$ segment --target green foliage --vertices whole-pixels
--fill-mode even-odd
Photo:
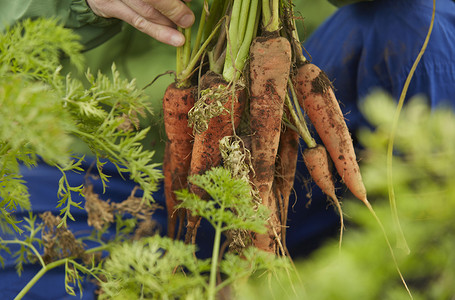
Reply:
[[[154,151],[144,149],[142,143],[145,138],[149,128],[138,130],[140,126],[139,117],[152,113],[145,95],[142,90],[138,90],[134,80],[130,81],[120,78],[120,75],[113,64],[112,69],[112,80],[99,72],[96,78],[88,71],[86,75],[91,87],[84,89],[82,83],[67,76],[67,89],[63,101],[71,111],[78,127],[71,132],[84,141],[97,157],[106,157],[116,166],[119,173],[129,173],[130,178],[139,184],[144,192],[143,197],[145,201],[153,201],[152,194],[158,187],[158,181],[162,176],[158,168],[160,164],[152,163]],[[108,177],[102,177],[104,186]]]
[[[120,245],[112,250],[110,257],[103,267],[110,276],[107,281],[101,284],[103,292],[100,299],[176,299],[181,298],[185,300],[185,296],[193,290],[199,290],[206,285],[206,276],[201,273],[207,269],[207,263],[196,259],[193,254],[195,250],[194,246],[185,244],[180,241],[174,241],[154,235],[154,237]]]
[[[68,150],[72,140],[67,134],[67,131],[72,129],[74,125],[68,112],[62,109],[58,93],[51,89],[46,84],[39,82],[31,82],[21,75],[16,75],[8,74],[0,78],[0,112],[2,116],[2,124],[0,128],[0,138],[3,142],[4,152],[13,153],[11,152],[32,153],[40,156],[45,160],[52,161],[64,164],[68,158]],[[60,143],[55,143],[56,139]]]
[[[39,253],[36,247],[42,246],[42,243],[39,237],[38,237],[42,229],[42,225],[36,225],[36,216],[30,214],[29,218],[24,218],[25,223],[23,226],[26,234],[24,234],[25,238],[24,240],[20,240],[16,238],[12,240],[5,241],[0,239],[2,246],[9,250],[6,245],[15,243],[20,245],[20,248],[13,255],[16,259],[16,270],[19,275],[23,272],[23,265],[27,263],[36,261],[37,258],[42,266],[44,263],[41,258],[42,257],[36,256]]]
[[[399,267],[415,299],[452,299],[455,295],[455,289],[452,284],[455,279],[455,189],[453,182],[455,175],[455,115],[451,109],[442,108],[431,111],[422,98],[413,98],[403,107],[395,143],[395,155],[393,159],[393,181],[400,220],[411,251],[409,255],[399,248],[394,248]],[[335,241],[329,243],[304,260],[296,262],[302,283],[297,278],[275,282],[267,289],[267,283],[261,280],[248,287],[244,294],[267,299],[277,298],[284,299],[410,299],[398,275],[379,226],[363,204],[354,199],[344,199],[344,209],[348,222],[340,252]],[[361,155],[361,171],[374,209],[386,228],[388,236],[393,237],[395,229],[388,200],[386,155],[388,139],[396,104],[385,94],[377,93],[370,96],[361,108],[375,129],[364,128],[358,136],[365,148]],[[299,294],[285,296],[290,284],[294,285]]]
[[[82,48],[78,41],[79,37],[70,30],[60,26],[56,20],[39,19],[34,21],[28,20],[16,25],[0,36],[0,113],[2,117],[0,124],[0,226],[3,231],[7,231],[11,226],[15,231],[22,232],[11,213],[21,209],[30,209],[29,195],[19,169],[21,162],[30,168],[36,166],[39,159],[63,172],[58,187],[58,199],[57,207],[61,207],[62,224],[66,224],[68,218],[74,220],[71,211],[72,207],[81,208],[80,204],[73,201],[72,197],[74,193],[82,194],[82,186],[71,186],[66,177],[67,172],[84,172],[80,165],[86,156],[71,151],[74,144],[83,141],[96,157],[98,171],[105,187],[109,179],[102,171],[101,157],[109,159],[121,174],[127,173],[143,190],[143,197],[146,202],[153,201],[152,193],[157,190],[158,181],[162,176],[157,163],[152,163],[153,151],[143,149],[142,142],[150,128],[140,129],[140,117],[152,113],[144,92],[136,88],[135,80],[129,81],[121,78],[119,73],[113,64],[111,78],[99,72],[96,77],[87,70],[88,89],[81,80],[60,74],[62,57],[66,57],[80,70],[83,65],[83,57],[80,52]]]
[[[224,254],[221,263],[217,263],[220,254],[219,241],[215,237],[213,254],[211,259],[197,259],[195,255],[196,250],[195,246],[185,244],[181,241],[175,241],[165,237],[155,236],[130,243],[120,244],[112,249],[111,254],[104,264],[104,269],[109,276],[101,285],[103,292],[100,299],[192,299],[196,296],[204,299],[213,297],[228,285],[240,284],[254,274],[258,272],[274,271],[289,268],[289,261],[285,258],[279,258],[252,247],[244,249],[241,254],[232,252]],[[213,201],[204,201],[185,190],[179,191],[178,195],[182,202],[182,207],[190,209],[194,213],[207,219],[213,226],[218,234],[229,229],[251,230],[264,231],[265,211],[257,211],[253,209],[250,186],[243,180],[231,178],[229,171],[219,167],[210,170],[203,175],[198,175],[190,177],[191,182],[204,189],[213,197]],[[216,278],[216,274],[220,274],[221,281],[217,286],[212,286],[212,277]]]
[[[21,232],[11,213],[19,209],[30,209],[29,197],[25,183],[19,173],[19,161],[28,166],[36,165],[38,156],[52,164],[58,164],[63,165],[69,162],[69,149],[72,138],[66,133],[75,127],[68,112],[62,109],[60,95],[57,87],[61,86],[59,58],[60,53],[67,54],[79,68],[82,63],[82,55],[78,52],[81,48],[77,41],[78,37],[70,31],[59,26],[55,20],[42,20],[33,22],[29,20],[15,26],[5,33],[0,35],[0,113],[2,117],[0,124],[0,208],[2,212],[0,219],[2,230],[7,231],[8,225],[13,227],[16,231]]]
[[[265,232],[265,227],[268,211],[266,207],[262,206],[258,206],[256,210],[252,209],[254,204],[249,183],[245,180],[232,178],[229,171],[220,167],[211,169],[202,175],[189,176],[189,182],[202,188],[212,197],[213,201],[203,201],[197,195],[193,194],[186,190],[176,192],[178,199],[182,201],[180,206],[191,210],[194,215],[198,215],[209,221],[215,228],[222,223],[221,231],[236,229],[243,229],[250,230],[261,233]]]
[[[8,72],[29,76],[36,80],[51,84],[56,84],[54,76],[57,75],[60,65],[60,60],[63,55],[69,58],[74,65],[80,70],[83,68],[83,57],[81,54],[82,46],[79,42],[79,36],[69,29],[64,28],[59,24],[57,20],[46,19],[42,19],[37,21],[27,20],[17,24],[13,27],[7,29],[5,34],[0,34],[0,72],[2,75]]]

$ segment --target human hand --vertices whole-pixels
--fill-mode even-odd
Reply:
[[[115,18],[120,19],[128,23],[137,29],[145,33],[159,41],[174,46],[179,46],[183,45],[185,40],[184,35],[177,30],[175,26],[186,28],[192,25],[195,18],[193,13],[181,0],[87,0],[87,3],[96,15],[106,18]],[[190,0],[183,0],[186,2],[192,1]]]

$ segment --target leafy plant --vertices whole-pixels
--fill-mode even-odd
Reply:
[[[178,197],[182,202],[181,207],[189,209],[196,215],[206,218],[215,230],[215,236],[212,257],[205,260],[197,259],[195,255],[196,249],[194,245],[187,245],[180,241],[155,236],[130,243],[125,243],[113,248],[110,256],[104,264],[105,271],[110,274],[107,281],[102,283],[102,299],[191,299],[195,297],[212,299],[226,287],[241,279],[247,278],[260,270],[275,270],[289,268],[288,260],[284,258],[277,258],[270,254],[260,251],[253,247],[246,248],[240,253],[231,252],[224,255],[222,261],[217,261],[221,254],[220,247],[220,238],[222,233],[232,229],[243,230],[252,230],[260,232],[265,231],[265,209],[259,207],[254,211],[251,204],[252,198],[248,181],[232,178],[227,170],[220,167],[212,169],[205,174],[192,176],[189,180],[209,193],[214,201],[202,201],[199,197],[184,190],[178,192]],[[216,280],[220,272],[221,283]]]
[[[127,207],[132,204],[150,218],[149,211],[157,208],[149,203],[154,201],[152,196],[162,175],[157,163],[152,163],[153,151],[143,149],[142,142],[148,130],[141,128],[140,118],[152,113],[146,96],[136,85],[134,80],[130,81],[121,78],[119,72],[112,65],[112,76],[107,76],[99,72],[95,77],[88,69],[86,76],[87,82],[62,74],[61,58],[66,56],[80,71],[83,67],[83,59],[79,37],[70,30],[62,27],[55,19],[24,20],[0,35],[0,112],[2,116],[0,127],[0,223],[4,238],[0,239],[1,249],[11,253],[9,245],[20,245],[19,250],[11,254],[16,258],[17,270],[20,276],[24,263],[39,263],[42,268],[15,298],[21,299],[36,282],[48,271],[59,266],[65,265],[65,288],[68,294],[75,295],[76,286],[82,292],[80,283],[83,274],[96,278],[104,272],[98,268],[99,252],[110,248],[110,243],[102,240],[112,221],[116,221],[116,235],[112,242],[119,242],[130,239],[135,228],[144,229],[147,224],[137,223],[136,219],[142,216],[138,210],[135,216]],[[72,152],[73,145],[83,143],[95,155],[97,174],[105,188],[109,178],[102,170],[107,159],[114,163],[119,173],[127,175],[138,183],[143,192],[140,198],[133,195],[125,201],[109,210],[112,216],[90,236],[76,238],[67,227],[67,219],[74,220],[71,208],[83,209],[82,204],[73,200],[74,193],[94,198],[87,186],[72,186],[67,177],[68,172],[86,172],[81,166],[87,154]],[[36,215],[16,221],[14,214],[19,210],[31,210],[30,201],[26,183],[22,178],[19,167],[23,164],[31,169],[43,162],[61,171],[55,206],[61,208],[61,217],[44,214],[40,216],[44,223],[35,226]],[[97,242],[99,246],[86,250],[83,241],[88,239]],[[123,214],[133,214],[135,218],[124,220]],[[24,235],[17,237],[12,230]]]
[[[143,149],[141,142],[149,129],[140,129],[140,117],[152,113],[143,91],[136,88],[134,80],[128,81],[121,78],[113,64],[111,78],[100,73],[95,76],[87,70],[88,89],[82,81],[61,74],[60,58],[65,55],[79,70],[83,67],[82,47],[78,42],[79,37],[71,31],[60,26],[56,20],[41,19],[36,21],[27,20],[16,25],[0,35],[0,112],[3,116],[0,125],[0,211],[0,225],[5,232],[10,226],[16,231],[22,232],[10,212],[30,208],[27,189],[19,170],[20,163],[32,168],[42,161],[59,169],[63,173],[58,188],[59,201],[57,206],[61,208],[62,218],[60,223],[66,225],[68,218],[74,220],[71,211],[72,207],[81,208],[80,203],[73,202],[72,193],[82,194],[83,186],[71,186],[66,177],[66,172],[82,172],[81,163],[86,156],[71,151],[73,144],[84,142],[96,157],[98,171],[104,186],[109,179],[102,171],[103,164],[102,159],[106,158],[113,162],[121,174],[127,174],[143,188],[143,199],[147,202],[153,201],[152,193],[156,190],[161,174],[156,163],[152,163],[153,151]]]

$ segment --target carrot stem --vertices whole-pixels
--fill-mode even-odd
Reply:
[[[184,68],[185,67],[183,61],[183,46],[179,46],[181,47],[177,47],[176,52],[176,74],[180,74]],[[178,30],[179,32],[183,33],[183,28],[179,27]]]
[[[306,122],[300,109],[298,108],[300,107],[297,100],[297,96],[294,89],[293,85],[290,79],[288,81],[288,86],[291,93],[294,104],[292,104],[289,94],[286,94],[285,99],[285,103],[288,107],[292,118],[293,124],[297,129],[299,134],[310,149],[316,147],[316,143],[309,131]]]
[[[182,87],[183,83],[187,81],[192,73],[195,67],[198,62],[199,58],[206,49],[209,44],[211,40],[215,35],[217,31],[220,27],[222,23],[222,19],[220,21],[206,40],[201,46],[196,54],[190,61],[187,65],[185,69],[179,73],[178,74],[177,78],[181,80],[182,84],[178,87]]]
[[[213,28],[218,21],[219,20],[225,15],[225,12],[229,3],[229,1],[223,0],[214,0],[210,7],[210,11],[204,26],[205,27],[204,32],[204,38],[207,38],[213,30]]]
[[[235,0],[233,4],[231,15],[229,21],[229,29],[230,41],[228,44],[227,58],[229,55],[230,57],[230,53],[236,53],[238,48],[237,42],[238,40],[238,36],[239,24],[241,16],[241,11],[242,3],[245,1],[249,1],[247,0]]]
[[[197,53],[198,50],[201,43],[202,38],[204,31],[207,13],[206,8],[208,4],[207,0],[204,0],[203,5],[202,11],[198,27],[198,31],[195,39],[194,46],[191,53],[190,60],[194,58]]]
[[[263,19],[262,20],[262,24],[264,28],[267,28],[269,23],[271,23],[272,13],[270,7],[270,0],[262,0],[262,15]]]
[[[248,56],[251,43],[254,37],[256,32],[259,14],[257,13],[260,8],[259,0],[243,0],[249,4],[248,16],[244,15],[242,16],[247,20],[243,33],[242,37],[238,36],[237,39],[241,41],[240,45],[236,52],[231,53],[228,49],[225,60],[225,64],[223,72],[223,76],[225,80],[229,82],[240,77],[240,73],[243,69]],[[229,31],[230,41],[236,39]],[[229,56],[234,55],[234,60]]]
[[[185,29],[178,27],[179,31],[184,34],[185,38],[185,42],[183,46],[177,47],[176,52],[176,70],[178,86],[181,87],[187,87],[191,84],[188,82],[186,82],[187,78],[183,77],[185,79],[180,81],[178,75],[186,68],[191,57],[191,27]],[[190,3],[187,3],[187,6],[190,7]]]
[[[299,37],[295,19],[292,20],[293,24],[292,35],[292,39],[291,39],[293,44],[296,49],[295,54],[297,63],[300,64],[305,63],[307,60],[305,56],[303,54],[303,48]]]
[[[269,32],[273,32],[278,30],[279,29],[280,21],[279,16],[280,18],[279,9],[280,0],[270,0],[272,1],[271,5],[269,0],[264,0],[262,1],[263,5],[263,23],[265,31]]]
[[[241,8],[240,17],[238,22],[237,37],[237,44],[239,49],[241,47],[238,45],[241,45],[244,37],[248,21],[250,20],[248,19],[249,13],[251,0],[243,0],[242,6]]]
[[[185,67],[187,66],[190,60],[191,56],[191,27],[184,29],[185,41],[186,41],[183,47],[183,63]]]

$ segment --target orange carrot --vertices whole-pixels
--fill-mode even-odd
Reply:
[[[252,133],[252,163],[255,174],[251,180],[253,184],[258,190],[263,204],[270,209],[271,213],[270,225],[267,234],[256,234],[253,240],[256,247],[269,252],[276,252],[275,232],[281,232],[281,224],[277,215],[277,204],[274,197],[269,197],[270,195],[275,173],[275,160],[278,149],[283,111],[283,107],[291,61],[291,48],[288,40],[282,37],[270,35],[266,37],[257,37],[253,42],[250,48],[250,126]]]
[[[239,125],[244,106],[244,89],[237,90],[235,94],[234,104],[232,108],[232,95],[229,89],[228,84],[220,75],[213,72],[208,72],[201,78],[200,83],[201,90],[205,90],[224,87],[227,92],[224,96],[226,96],[224,107],[227,111],[222,112],[220,115],[211,118],[205,131],[195,133],[190,169],[190,175],[202,174],[214,167],[220,165],[222,158],[219,145],[220,140],[225,136],[233,135],[234,129]],[[194,241],[201,218],[192,216],[189,213],[188,218],[186,242]],[[203,190],[196,186],[190,185],[191,192],[208,201],[209,196]],[[208,101],[218,101],[217,97],[210,97]],[[233,108],[233,119],[230,113]],[[234,125],[231,123],[234,119]]]
[[[296,131],[288,127],[284,127],[281,133],[277,157],[276,160],[276,168],[275,183],[276,196],[280,203],[281,223],[283,227],[281,231],[282,237],[282,243],[285,244],[286,234],[287,215],[289,206],[289,200],[293,187],[298,156],[299,142],[299,136]],[[288,109],[289,108],[285,107],[285,114]]]
[[[168,236],[174,239],[177,221],[179,218],[182,225],[184,215],[184,211],[176,211],[175,207],[178,203],[174,191],[187,187],[187,178],[190,166],[192,147],[192,130],[188,126],[188,111],[194,106],[194,98],[195,88],[187,88],[179,89],[174,82],[173,84],[169,85],[164,95],[163,102],[163,109],[165,130],[168,139],[166,143],[165,158],[163,165],[165,193],[168,216]]]
[[[341,246],[344,225],[342,209],[340,204],[335,193],[335,189],[331,171],[330,166],[330,162],[325,147],[321,145],[317,145],[316,147],[310,148],[306,148],[303,153],[304,162],[312,178],[315,182],[317,186],[321,189],[323,193],[330,197],[333,203],[336,207],[340,215],[340,237],[339,241]]]
[[[331,83],[323,71],[321,71],[315,64],[307,63],[298,68],[295,80],[295,87],[300,105],[302,106],[315,128],[330,156],[335,166],[338,173],[351,193],[366,204],[367,202],[366,191],[357,161],[351,137],[338,102],[334,94]]]

